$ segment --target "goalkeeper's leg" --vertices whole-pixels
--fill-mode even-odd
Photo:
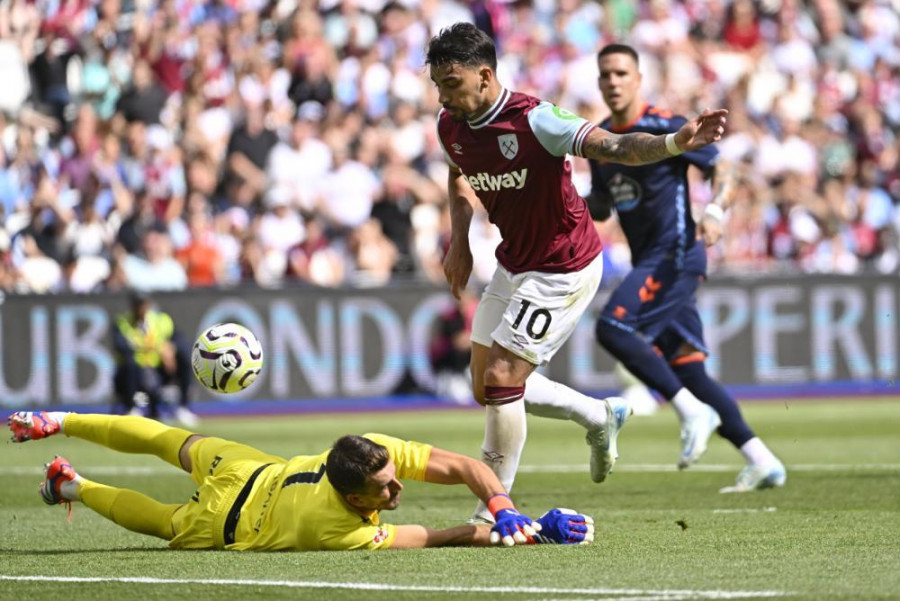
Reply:
[[[189,431],[168,426],[154,420],[135,416],[116,416],[108,415],[67,413],[62,421],[62,431],[68,436],[72,436],[95,443],[120,452],[155,455],[179,469],[186,469],[179,457],[181,449],[193,434]]]
[[[132,490],[108,486],[91,481],[78,476],[77,498],[94,511],[130,531],[154,536],[170,541],[175,535],[172,517],[183,504],[163,504],[147,496]]]
[[[69,506],[71,516],[71,501],[80,501],[102,516],[129,530],[170,540],[175,536],[173,518],[178,510],[185,506],[178,504],[163,504],[135,491],[108,486],[91,481],[78,474],[69,462],[61,457],[57,457],[46,465],[46,478],[40,489],[40,494],[44,502],[51,505],[64,504]]]

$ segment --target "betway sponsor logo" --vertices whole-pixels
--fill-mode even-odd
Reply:
[[[469,176],[467,176],[467,180],[471,187],[476,191],[498,191],[502,189],[514,189],[519,190],[524,187],[528,171],[527,167],[523,169],[506,173],[495,175],[484,172]]]

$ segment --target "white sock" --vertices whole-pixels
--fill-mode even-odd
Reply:
[[[64,426],[63,426],[65,418],[70,414],[68,412],[51,411],[53,412],[46,412],[46,415],[51,419],[60,425],[60,431],[64,433]]]
[[[702,402],[698,399],[686,388],[681,388],[672,399],[670,399],[674,409],[682,422],[697,415],[702,411],[704,406]]]
[[[69,481],[65,481],[60,484],[60,492],[62,497],[70,501],[76,501],[80,500],[80,490],[83,479],[81,476],[77,475],[74,479]]]
[[[482,459],[494,472],[507,492],[511,490],[527,434],[527,428],[524,403],[517,401],[502,405],[490,405],[485,407],[486,418],[484,439],[482,446]],[[472,517],[492,520],[491,514],[483,502],[479,502]]]
[[[778,463],[778,459],[759,437],[754,437],[741,446],[740,450],[749,465],[761,465],[766,466]]]
[[[526,411],[534,415],[556,419],[572,420],[588,430],[595,430],[606,424],[607,414],[605,404],[600,400],[584,395],[577,391],[562,384],[550,380],[541,374],[534,372],[526,379],[525,392],[525,403]]]

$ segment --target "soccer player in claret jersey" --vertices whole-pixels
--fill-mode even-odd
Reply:
[[[188,503],[163,504],[135,491],[103,485],[82,476],[61,456],[48,463],[40,494],[47,505],[66,504],[79,501],[103,516],[132,531],[162,538],[174,549],[283,550],[338,550],[534,544],[585,544],[594,541],[593,519],[567,509],[552,509],[535,521],[518,512],[493,472],[477,460],[428,445],[377,434],[342,436],[331,448],[316,455],[282,458],[236,442],[196,434],[142,417],[20,411],[8,416],[13,441],[18,443],[66,434],[122,452],[152,454],[189,473],[198,487]],[[404,479],[444,484],[464,484],[489,506],[496,522],[493,526],[466,525],[437,530],[418,525],[396,526],[379,522],[379,511],[398,508]]]
[[[444,261],[444,272],[456,298],[469,279],[473,261],[467,237],[474,204],[480,200],[503,237],[497,251],[498,267],[481,300],[473,321],[471,367],[475,400],[486,406],[486,423],[482,454],[507,489],[512,485],[526,436],[525,403],[533,414],[575,421],[587,429],[593,480],[604,481],[616,458],[616,435],[630,412],[626,402],[617,398],[596,401],[534,372],[535,368],[549,360],[569,336],[600,285],[602,266],[601,245],[584,200],[575,191],[566,154],[639,165],[665,159],[680,151],[699,148],[718,139],[724,130],[726,110],[707,111],[685,124],[677,133],[662,137],[641,133],[622,135],[611,133],[553,104],[504,88],[496,77],[496,53],[492,39],[472,25],[460,22],[443,30],[429,42],[426,59],[443,108],[437,118],[438,135],[450,168],[448,180],[452,227],[451,242]],[[482,505],[472,518],[491,519]]]
[[[744,454],[748,465],[739,475],[735,485],[723,488],[720,492],[740,492],[783,485],[786,479],[785,467],[747,425],[735,400],[705,372],[706,353],[701,322],[696,305],[695,293],[706,272],[705,245],[712,245],[720,238],[722,215],[733,194],[733,183],[728,168],[717,163],[718,152],[712,144],[653,165],[625,166],[602,160],[591,162],[592,181],[591,210],[597,218],[606,218],[614,207],[631,249],[633,269],[613,293],[595,326],[598,342],[643,381],[671,401],[682,423],[682,452],[678,462],[679,469],[687,468],[705,452],[709,436],[716,430]],[[686,119],[645,103],[641,97],[637,52],[627,45],[612,44],[598,52],[600,90],[612,114],[601,126],[616,132],[640,132],[665,135],[680,130]],[[713,177],[714,199],[707,207],[698,229],[691,215],[687,173],[690,165]]]

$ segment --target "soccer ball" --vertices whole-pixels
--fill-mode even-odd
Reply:
[[[255,381],[262,368],[263,362],[262,348],[256,336],[246,328],[236,323],[223,323],[211,326],[201,333],[195,342],[192,349],[191,363],[194,374],[204,387],[213,392],[229,394],[244,390]]]

